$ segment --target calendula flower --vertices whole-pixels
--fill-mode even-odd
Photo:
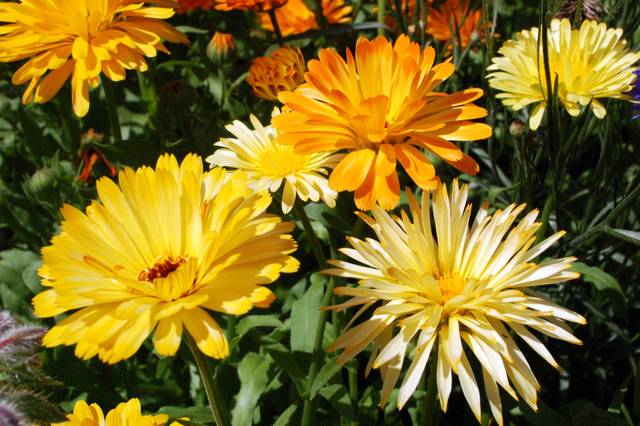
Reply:
[[[266,12],[281,6],[288,0],[214,0],[214,9],[223,11],[238,10],[253,10],[261,12]]]
[[[428,363],[435,369],[441,410],[446,411],[455,373],[458,377],[464,396],[479,422],[481,416],[480,389],[467,357],[472,354],[478,361],[491,411],[498,424],[502,424],[501,406],[498,385],[515,399],[517,394],[535,411],[539,385],[525,356],[509,333],[510,329],[551,365],[558,368],[558,364],[533,331],[576,344],[581,343],[569,330],[564,321],[585,324],[583,317],[557,305],[535,291],[536,287],[576,279],[580,275],[568,270],[575,258],[548,259],[536,264],[535,259],[565,233],[560,231],[535,246],[537,210],[526,214],[517,225],[512,226],[526,205],[512,205],[491,215],[482,207],[469,227],[472,206],[466,204],[468,188],[454,181],[449,193],[443,184],[436,190],[432,200],[428,192],[423,192],[420,206],[412,194],[408,194],[411,218],[402,210],[401,217],[391,216],[377,205],[372,211],[373,218],[360,212],[360,217],[372,228],[378,238],[364,241],[352,237],[347,239],[352,247],[340,250],[352,261],[330,260],[337,267],[324,272],[358,280],[358,287],[340,287],[335,289],[336,295],[351,296],[350,300],[330,308],[340,311],[353,306],[362,306],[351,322],[372,308],[371,317],[345,331],[334,341],[329,350],[344,349],[338,359],[339,364],[348,361],[372,343],[374,347],[367,369],[380,368],[383,380],[381,405],[385,404],[399,379],[405,359],[415,344],[415,353],[400,385],[397,401],[399,409],[405,405],[423,376]]]
[[[40,317],[50,317],[77,310],[54,326],[43,338],[44,346],[75,345],[76,356],[85,359],[98,355],[103,362],[113,363],[132,356],[150,334],[154,333],[153,342],[156,352],[162,356],[173,355],[178,350],[184,329],[191,335],[203,353],[214,358],[222,358],[228,355],[228,343],[221,328],[208,311],[237,315],[246,314],[253,306],[268,307],[275,295],[264,285],[275,281],[282,272],[294,272],[298,267],[297,261],[289,255],[297,247],[290,234],[293,225],[265,212],[272,199],[267,192],[248,189],[246,175],[240,172],[229,175],[219,168],[204,173],[201,157],[189,154],[179,165],[174,156],[162,155],[154,168],[125,169],[119,173],[119,185],[105,177],[97,181],[96,188],[101,201],[93,201],[84,213],[69,205],[62,207],[61,233],[53,238],[51,245],[42,249],[43,265],[39,271],[44,286],[49,288],[33,298],[35,314]]]
[[[270,100],[277,100],[279,92],[287,90],[294,90],[304,81],[305,61],[299,47],[285,46],[274,51],[270,56],[256,58],[252,63],[246,80],[251,86],[255,95],[263,99]]]
[[[178,0],[178,4],[177,13],[184,13],[196,10],[197,9],[204,10],[204,11],[213,9],[215,4],[215,0]]]
[[[277,191],[284,182],[281,207],[284,214],[291,210],[297,196],[303,201],[310,200],[316,202],[321,200],[330,207],[334,207],[337,193],[329,188],[327,179],[328,169],[333,168],[341,156],[325,153],[297,154],[290,145],[280,144],[277,131],[271,126],[264,127],[255,116],[251,115],[250,120],[254,131],[238,120],[225,127],[236,138],[224,138],[214,145],[221,147],[205,160],[213,166],[229,167],[246,172],[251,186],[259,190]],[[281,112],[276,108],[273,112],[273,116],[278,116]]]
[[[576,14],[579,1],[580,1],[581,8],[579,18],[580,21],[587,19],[600,21],[602,15],[607,12],[606,9],[601,0],[565,0],[562,5],[562,6],[556,15],[557,18],[564,18],[573,19]]]
[[[553,19],[548,30],[548,42],[550,77],[551,82],[558,81],[557,93],[560,102],[571,116],[579,116],[582,107],[589,106],[596,117],[602,119],[606,114],[606,109],[599,99],[606,98],[629,98],[625,93],[632,89],[636,77],[633,72],[638,68],[633,65],[640,59],[640,53],[632,53],[626,48],[627,42],[622,37],[624,30],[608,28],[605,23],[599,24],[594,21],[584,21],[579,29],[572,29],[569,20]],[[509,40],[499,50],[500,56],[492,59],[488,76],[490,86],[500,92],[496,96],[506,105],[517,111],[531,104],[537,104],[530,115],[529,126],[533,131],[539,127],[547,105],[547,79],[545,75],[542,45],[539,41],[539,28],[519,32],[514,40]],[[553,87],[551,92],[557,91]]]
[[[147,71],[146,57],[155,57],[158,51],[169,53],[163,41],[189,43],[185,36],[163,20],[171,17],[174,13],[173,8],[153,4],[171,5],[171,2],[150,2],[130,0],[60,0],[43,5],[40,0],[20,0],[20,2],[0,2],[0,22],[7,23],[0,26],[0,62],[11,62],[29,58],[27,62],[13,74],[12,83],[18,85],[29,83],[21,99],[24,104],[31,102],[44,103],[52,98],[70,77],[73,108],[76,115],[83,117],[89,111],[89,89],[98,86],[100,75],[114,81],[124,80],[126,70]]]
[[[89,405],[84,401],[79,401],[75,403],[73,412],[67,415],[67,420],[63,422],[53,423],[52,426],[164,426],[168,420],[168,414],[148,415],[141,414],[141,406],[140,402],[136,397],[126,402],[121,403],[115,408],[110,410],[105,417],[102,410],[96,403]],[[179,422],[172,422],[170,426],[180,426]]]
[[[491,126],[469,120],[487,116],[487,111],[471,102],[482,96],[483,90],[472,88],[449,94],[434,91],[436,87],[454,73],[456,67],[449,61],[434,65],[435,51],[430,46],[423,50],[402,34],[393,45],[382,36],[370,41],[364,38],[358,40],[354,57],[347,48],[346,61],[332,49],[321,49],[318,59],[309,61],[306,82],[293,92],[281,92],[278,97],[292,112],[272,119],[282,143],[292,144],[299,153],[332,152],[344,149],[349,152],[334,169],[329,178],[329,185],[336,191],[355,191],[356,207],[365,210],[371,209],[377,201],[386,210],[398,204],[400,191],[396,165],[398,160],[417,185],[424,189],[433,189],[438,181],[434,168],[420,148],[438,156],[464,173],[475,174],[479,169],[478,164],[450,141],[467,141],[483,139],[491,136]]]
[[[447,44],[450,51],[452,40],[462,49],[467,47],[474,37],[480,37],[481,33],[482,19],[482,11],[478,9],[472,9],[468,0],[447,0],[438,7],[429,6],[427,20],[426,31],[437,41]]]
[[[315,15],[306,5],[303,0],[288,0],[283,6],[277,9],[275,13],[282,35],[286,37],[291,35],[300,34],[310,30],[319,28]],[[347,23],[351,21],[351,17],[352,7],[348,5],[342,0],[323,0],[322,3],[323,16],[329,24],[334,24]],[[263,29],[273,32],[274,28],[268,14],[264,13],[260,15],[260,23]]]
[[[223,63],[227,58],[235,49],[235,40],[232,34],[221,32],[215,32],[207,47],[206,52],[210,60],[215,63]]]

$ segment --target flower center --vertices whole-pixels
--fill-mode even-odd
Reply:
[[[276,150],[266,152],[263,154],[260,162],[262,171],[265,175],[271,175],[279,177],[284,177],[302,169],[304,165],[304,161],[303,156],[293,151],[292,147],[284,146]]]
[[[465,280],[457,274],[452,276],[444,276],[438,279],[437,280],[441,293],[441,303],[443,304],[453,297],[456,296],[462,292],[465,286]]]
[[[167,256],[158,261],[152,266],[140,272],[136,278],[140,281],[152,282],[156,279],[160,278],[164,278],[179,268],[182,264],[186,263],[187,259],[186,257],[182,256],[176,259],[171,256]]]

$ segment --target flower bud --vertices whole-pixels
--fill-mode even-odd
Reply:
[[[38,194],[46,191],[49,189],[53,188],[56,184],[58,176],[57,172],[51,168],[45,167],[46,168],[39,169],[31,176],[28,183],[29,187],[34,194]]]
[[[305,61],[303,55],[298,47],[285,46],[276,50],[268,57],[261,57],[254,60],[249,70],[247,81],[252,87],[254,94],[262,99],[271,100],[277,100],[279,91],[293,91],[304,82],[304,75],[306,67]]]
[[[207,57],[215,64],[223,64],[235,51],[235,39],[231,33],[215,32],[208,45],[206,51]]]

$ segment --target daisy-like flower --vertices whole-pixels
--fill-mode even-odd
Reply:
[[[255,95],[263,99],[270,100],[277,100],[279,92],[289,90],[295,90],[300,84],[304,82],[305,62],[302,54],[300,48],[287,45],[279,48],[272,52],[270,56],[256,58],[252,63],[246,80],[251,86]]]
[[[277,9],[275,13],[282,35],[286,37],[291,35],[300,34],[313,29],[317,29],[318,25],[315,14],[307,7],[303,0],[289,0],[283,6]],[[348,5],[342,0],[322,0],[323,15],[329,24],[334,24],[347,23],[351,21],[351,17],[352,7]],[[274,31],[273,25],[268,14],[261,14],[260,21],[262,28],[272,32]]]
[[[168,414],[148,415],[141,414],[141,406],[140,402],[136,397],[126,402],[121,403],[115,408],[109,411],[105,417],[101,408],[95,403],[89,405],[84,401],[79,401],[75,403],[73,412],[67,415],[67,420],[63,422],[53,423],[52,426],[164,426],[168,420]],[[170,426],[180,426],[179,422],[172,422]]]
[[[447,45],[450,51],[452,39],[462,49],[466,48],[473,39],[481,35],[482,16],[482,11],[478,9],[471,9],[468,0],[447,0],[437,8],[430,6],[427,18],[426,30],[434,39]]]
[[[279,132],[282,143],[294,145],[296,151],[302,153],[349,151],[329,176],[329,184],[336,191],[355,191],[356,206],[366,211],[377,203],[387,210],[397,205],[400,191],[396,165],[397,160],[417,185],[424,189],[434,189],[438,181],[434,168],[420,148],[436,155],[464,173],[475,174],[479,169],[478,164],[450,141],[469,141],[487,138],[491,135],[491,127],[485,124],[469,121],[487,116],[487,111],[471,102],[482,96],[483,90],[472,88],[449,94],[434,91],[436,87],[453,74],[455,68],[449,59],[442,63],[434,65],[435,51],[430,46],[421,51],[420,46],[402,34],[393,45],[382,36],[370,41],[362,37],[357,42],[355,56],[347,48],[346,61],[332,49],[322,49],[317,60],[309,60],[305,83],[293,92],[281,92],[278,98],[293,112],[273,118],[273,124]]]
[[[238,120],[225,127],[236,138],[224,138],[214,145],[221,147],[205,160],[213,166],[227,167],[245,171],[249,180],[250,185],[258,190],[278,191],[284,181],[284,186],[281,205],[283,213],[288,213],[292,208],[297,197],[304,201],[310,200],[316,202],[321,200],[330,207],[334,207],[337,193],[329,188],[327,179],[328,169],[333,168],[342,156],[325,153],[299,154],[295,152],[291,146],[280,144],[277,131],[271,126],[264,127],[256,117],[251,114],[250,118],[254,131]],[[273,112],[273,116],[277,116],[281,113],[276,107]]]
[[[215,4],[215,0],[178,0],[178,4],[177,13],[184,13],[196,10],[197,9],[204,10],[204,11],[213,9]]]
[[[30,58],[13,76],[12,83],[18,85],[29,83],[21,99],[24,104],[31,102],[44,103],[52,99],[70,77],[73,108],[76,115],[82,117],[89,111],[89,89],[98,86],[100,75],[114,81],[125,79],[125,71],[133,69],[143,71],[148,68],[144,57],[155,57],[158,51],[169,53],[163,41],[188,43],[188,38],[164,21],[174,14],[171,1],[103,0],[61,0],[53,1],[33,0],[20,0],[20,2],[0,2],[0,22],[7,23],[0,26],[0,62],[11,62]]]
[[[253,10],[261,12],[266,12],[272,9],[275,9],[282,6],[288,0],[214,0],[214,9],[224,11],[239,10]]]
[[[39,271],[44,286],[49,288],[33,298],[35,314],[40,317],[50,317],[77,310],[54,326],[43,338],[44,346],[75,345],[76,356],[85,359],[98,355],[103,362],[114,363],[132,356],[152,332],[155,351],[162,356],[173,355],[178,350],[184,329],[191,335],[202,353],[215,358],[228,356],[228,344],[222,330],[207,310],[234,315],[244,314],[254,306],[268,307],[275,297],[265,285],[275,281],[282,272],[296,272],[299,263],[289,255],[297,247],[289,233],[293,225],[265,212],[272,199],[267,192],[248,189],[246,175],[240,172],[229,175],[219,168],[204,173],[201,157],[189,154],[180,165],[172,155],[162,155],[154,168],[125,169],[119,173],[119,185],[105,177],[95,184],[101,201],[94,201],[84,213],[69,205],[62,207],[61,233],[52,239],[52,244],[42,249],[43,265]]]
[[[574,117],[579,115],[582,107],[589,105],[595,116],[601,119],[606,115],[606,109],[599,100],[603,98],[628,98],[625,93],[632,89],[636,77],[633,72],[638,68],[633,65],[640,59],[640,53],[632,53],[626,48],[627,42],[622,37],[624,30],[607,28],[606,24],[588,20],[583,22],[580,29],[572,29],[568,19],[553,19],[548,30],[548,41],[549,63],[552,84],[557,78],[559,100],[570,115]],[[492,59],[488,76],[490,86],[500,92],[496,96],[505,105],[517,111],[530,104],[536,104],[530,116],[529,125],[532,130],[536,130],[540,124],[546,108],[547,88],[542,48],[539,38],[539,28],[519,32],[514,40],[509,40],[499,50],[500,56]]]
[[[223,63],[235,48],[235,40],[232,34],[221,32],[215,32],[206,49],[207,56],[215,63]]]
[[[402,210],[401,217],[391,216],[379,207],[372,209],[373,218],[360,212],[360,217],[373,229],[377,237],[364,241],[354,238],[347,239],[352,247],[341,250],[351,261],[333,260],[329,262],[337,267],[324,273],[360,280],[357,287],[340,287],[335,289],[336,295],[351,296],[350,300],[330,308],[339,310],[361,305],[351,322],[372,308],[371,317],[345,331],[331,346],[329,350],[344,349],[338,359],[339,364],[348,361],[373,342],[374,348],[367,370],[380,367],[383,380],[381,404],[385,404],[399,379],[405,359],[415,345],[415,353],[400,385],[397,402],[399,409],[404,406],[420,381],[428,363],[436,370],[437,389],[442,410],[446,411],[455,373],[458,377],[464,395],[478,421],[481,415],[480,390],[467,356],[472,354],[478,361],[491,411],[498,424],[502,424],[501,406],[498,385],[515,399],[518,394],[535,411],[539,385],[525,356],[509,332],[509,328],[553,367],[560,367],[533,331],[576,344],[581,343],[569,330],[564,321],[585,324],[583,317],[555,304],[533,290],[539,286],[575,279],[580,275],[568,270],[575,258],[548,259],[536,264],[535,259],[565,233],[559,232],[535,246],[537,210],[528,213],[513,227],[514,222],[526,206],[512,205],[491,215],[482,207],[469,227],[472,206],[466,204],[468,188],[454,181],[450,193],[443,184],[434,193],[432,201],[429,192],[423,192],[420,204],[408,193],[411,218]]]

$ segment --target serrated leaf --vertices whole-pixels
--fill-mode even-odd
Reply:
[[[236,396],[236,402],[232,412],[232,425],[237,426],[252,425],[253,414],[259,400],[269,381],[268,372],[271,361],[256,353],[250,352],[240,361],[238,368],[238,374],[241,385],[240,390]]]
[[[291,317],[291,348],[294,352],[297,351],[309,353],[313,352],[315,338],[315,334],[320,318],[320,309],[324,292],[324,286],[322,282],[325,278],[320,278],[316,273],[315,278],[312,277],[311,284],[302,297],[293,303]]]

